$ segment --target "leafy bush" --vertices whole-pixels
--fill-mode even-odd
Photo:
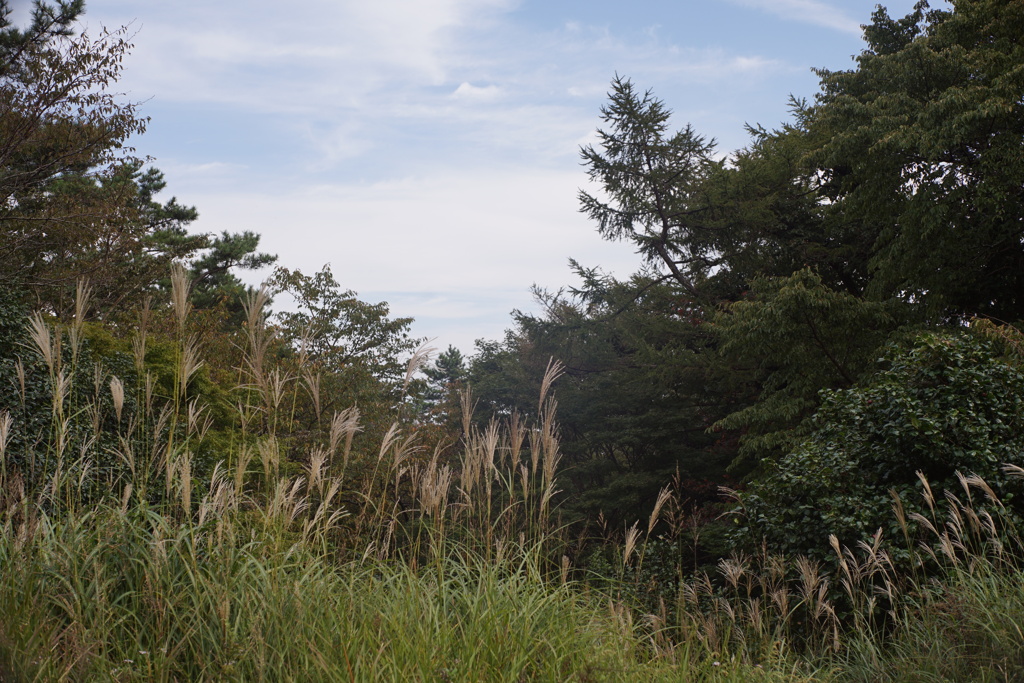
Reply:
[[[772,465],[764,478],[739,497],[745,516],[734,536],[745,543],[757,543],[763,538],[773,551],[823,557],[830,555],[828,534],[835,534],[843,544],[856,544],[882,527],[897,531],[897,520],[890,515],[891,489],[903,495],[920,486],[919,471],[931,482],[935,496],[962,491],[955,474],[976,474],[986,480],[1012,509],[1015,491],[999,468],[1006,463],[1020,464],[1024,458],[1024,373],[997,356],[990,345],[964,332],[921,334],[907,347],[892,346],[881,362],[884,367],[866,383],[846,390],[823,393],[824,403],[815,418],[815,431],[797,448]],[[903,496],[905,500],[919,500],[919,495]]]

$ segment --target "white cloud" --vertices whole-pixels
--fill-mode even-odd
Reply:
[[[763,10],[778,15],[782,18],[816,25],[859,36],[861,33],[860,22],[852,18],[837,6],[823,0],[728,0],[734,3]]]
[[[789,71],[790,66],[737,45],[729,48],[698,48],[674,42],[665,27],[631,29],[616,23],[595,25],[563,20],[548,31],[517,21],[512,0],[309,0],[300,4],[252,0],[239,12],[237,3],[184,0],[174,3],[140,3],[136,0],[90,0],[89,19],[117,26],[145,10],[123,83],[137,100],[153,97],[153,107],[164,107],[155,122],[187,112],[188,145],[166,144],[156,164],[167,173],[168,189],[201,211],[197,231],[253,230],[263,235],[262,249],[279,254],[283,265],[313,272],[329,261],[339,282],[364,296],[388,299],[396,315],[410,315],[432,325],[457,325],[472,337],[501,334],[511,308],[531,306],[530,283],[556,288],[572,279],[565,262],[570,257],[626,275],[639,263],[628,244],[606,244],[576,209],[576,189],[587,180],[578,158],[579,145],[594,142],[599,110],[614,72],[630,75],[641,88],[651,87],[686,119],[721,120],[720,103],[748,85]]]
[[[181,163],[166,165],[162,169],[163,171],[173,173],[179,175],[184,175],[207,178],[213,176],[225,176],[231,174],[236,174],[245,171],[247,167],[241,164],[217,161],[197,163]]]
[[[233,4],[185,0],[169,5],[148,4],[136,42],[138,46],[127,71],[128,85],[139,95],[193,102],[208,101],[287,110],[324,104],[306,87],[310,83],[338,83],[340,89],[323,88],[337,98],[357,102],[359,96],[398,82],[432,86],[444,83],[458,56],[452,49],[454,32],[483,30],[494,22],[494,17],[514,7],[510,0],[352,0],[308,0],[299,6],[261,0],[246,3],[243,13]],[[132,21],[140,7],[124,0],[91,3],[86,23],[118,25]]]
[[[462,82],[452,94],[453,98],[462,100],[485,101],[490,101],[496,99],[502,92],[498,86],[492,84],[484,86],[475,86],[467,82]]]
[[[311,271],[330,261],[341,283],[358,290],[450,291],[487,282],[486,288],[522,290],[534,281],[548,284],[565,280],[567,258],[574,257],[586,262],[609,254],[592,226],[576,210],[576,188],[586,178],[576,171],[541,171],[535,168],[507,168],[481,173],[481,169],[439,171],[433,175],[369,184],[327,184],[272,197],[259,193],[190,193],[187,199],[201,207],[203,213],[197,228],[204,231],[253,229],[264,235],[263,247],[280,255],[283,263]],[[620,256],[619,266],[634,260],[628,249],[611,249]]]
[[[309,171],[318,172],[330,169],[340,163],[356,158],[373,150],[375,146],[375,141],[369,131],[358,120],[346,120],[326,125],[318,125],[308,121],[305,125],[305,137],[307,144],[317,152],[306,164]]]
[[[566,262],[572,257],[587,265],[600,265],[625,277],[639,262],[629,245],[603,242],[592,225],[577,210],[576,190],[587,178],[577,171],[545,171],[527,167],[490,168],[440,169],[435,174],[368,184],[325,184],[276,196],[253,192],[190,192],[186,198],[200,207],[201,217],[195,228],[207,232],[254,230],[262,235],[261,249],[278,254],[283,265],[312,273],[329,263],[338,282],[369,300],[388,300],[395,315],[416,317],[415,334],[438,337],[442,347],[452,342],[468,352],[477,337],[496,338],[509,323],[508,315],[512,308],[531,309],[531,283],[556,289],[571,278]]]

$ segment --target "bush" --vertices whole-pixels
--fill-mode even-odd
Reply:
[[[834,533],[843,544],[854,545],[882,527],[896,532],[897,522],[890,512],[892,489],[909,501],[920,501],[920,495],[905,495],[921,486],[918,471],[931,482],[936,497],[946,491],[963,494],[955,474],[976,474],[986,480],[1012,509],[1017,485],[1010,485],[1000,466],[1006,463],[1021,464],[1024,454],[1024,373],[996,355],[991,345],[963,332],[921,334],[907,347],[893,346],[880,361],[882,368],[864,385],[824,394],[813,432],[798,448],[768,467],[768,474],[739,498],[745,515],[733,537],[747,544],[764,540],[772,551],[804,554],[820,558],[831,555],[827,536]]]

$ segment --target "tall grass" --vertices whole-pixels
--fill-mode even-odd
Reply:
[[[188,333],[187,283],[173,274],[174,353],[172,393],[161,400],[145,365],[146,332],[142,328],[133,345],[144,399],[132,403],[137,412],[128,415],[125,382],[98,369],[96,385],[109,391],[114,418],[115,458],[100,450],[101,439],[86,439],[70,450],[67,436],[80,416],[104,409],[99,394],[83,405],[70,405],[70,378],[77,374],[78,353],[61,348],[66,326],[33,316],[31,331],[37,354],[46,367],[52,396],[49,435],[38,443],[38,461],[9,459],[6,447],[15,424],[7,412],[0,419],[0,680],[636,680],[648,654],[632,623],[609,611],[600,596],[585,596],[568,582],[551,580],[549,555],[557,537],[550,525],[558,455],[553,399],[542,395],[543,420],[534,428],[516,417],[507,428],[494,423],[477,430],[468,419],[458,462],[419,458],[415,434],[396,422],[386,433],[375,455],[360,454],[373,468],[359,480],[349,475],[360,412],[353,407],[333,415],[323,443],[313,445],[300,473],[286,474],[282,462],[282,413],[296,376],[271,366],[267,351],[273,334],[261,310],[265,296],[251,301],[238,392],[240,439],[203,476],[196,476],[195,455],[209,428],[204,405],[189,397],[189,386],[202,362],[196,338]],[[76,317],[70,338],[81,345],[80,315]],[[545,380],[545,395],[559,372],[553,363]]]
[[[702,572],[680,581],[675,605],[660,601],[660,608],[647,618],[656,625],[656,643],[667,653],[677,648],[714,653],[718,658],[779,669],[779,656],[791,670],[822,680],[853,681],[1024,681],[1024,543],[1018,533],[1019,519],[999,501],[991,487],[977,476],[959,476],[961,491],[938,500],[922,476],[922,499],[928,514],[906,513],[903,501],[894,494],[893,514],[902,530],[902,538],[885,539],[880,531],[854,548],[842,547],[833,535],[834,565],[823,566],[806,558],[786,558],[765,554],[722,559],[714,575]],[[1024,469],[1010,465],[1005,468],[1012,477],[1024,477]],[[900,563],[893,559],[894,550],[899,550]]]
[[[419,571],[397,562],[335,563],[303,542],[283,546],[275,536],[228,519],[204,527],[178,524],[150,510],[100,507],[82,515],[57,521],[39,517],[30,530],[8,530],[0,541],[0,560],[7,569],[0,580],[0,648],[6,656],[0,665],[13,680],[494,680],[629,680],[644,667],[644,646],[628,623],[616,619],[599,600],[587,598],[569,585],[551,585],[536,575],[528,547],[508,562],[496,563],[470,553],[453,553],[435,566]]]
[[[363,424],[355,406],[323,416],[317,371],[299,362],[289,370],[274,365],[263,294],[250,299],[234,396],[236,427],[232,440],[203,465],[197,454],[208,448],[211,409],[188,392],[204,359],[188,327],[187,282],[174,278],[174,360],[170,394],[161,398],[146,364],[148,307],[133,341],[135,383],[98,366],[91,370],[92,392],[75,391],[72,382],[80,376],[88,287],[81,286],[74,320],[68,326],[32,316],[28,338],[50,394],[48,428],[26,457],[13,458],[9,447],[20,426],[10,411],[0,414],[0,680],[655,681],[893,681],[1020,680],[1024,669],[1024,545],[1014,532],[1016,521],[980,478],[962,476],[963,495],[937,500],[923,480],[927,515],[907,513],[898,497],[893,507],[903,538],[873,537],[850,549],[833,540],[833,564],[761,554],[722,559],[714,573],[684,572],[681,557],[671,576],[652,593],[637,580],[665,519],[677,537],[685,520],[671,487],[660,492],[650,518],[625,529],[609,575],[597,582],[570,561],[568,533],[557,522],[559,446],[553,390],[562,368],[553,360],[543,379],[535,423],[514,414],[506,421],[474,426],[472,394],[463,396],[463,429],[458,457],[447,457],[442,447],[424,451],[414,427],[400,420],[389,426],[373,452],[353,446]],[[312,402],[324,429],[295,463],[285,456],[290,420],[301,395]],[[26,397],[24,366],[19,365],[20,395]],[[892,561],[894,543],[910,561]]]

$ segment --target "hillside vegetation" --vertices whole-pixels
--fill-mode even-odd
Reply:
[[[147,121],[111,90],[130,47],[122,31],[91,38],[74,33],[81,0],[40,4],[27,28],[12,27],[0,2],[0,382],[0,680],[647,681],[1013,681],[1024,675],[1024,298],[1024,5],[1006,0],[972,0],[893,19],[880,7],[865,28],[866,48],[851,71],[823,72],[814,102],[793,100],[793,121],[777,131],[752,127],[750,146],[724,156],[690,126],[673,133],[667,106],[623,77],[613,80],[597,144],[580,152],[601,197],[580,193],[581,206],[605,238],[632,243],[642,261],[625,281],[576,263],[577,287],[538,293],[542,315],[516,314],[504,340],[479,342],[474,355],[427,349],[386,306],[361,301],[326,269],[311,275],[279,265],[260,289],[244,285],[238,272],[276,265],[254,233],[195,234],[196,208],[156,198],[166,181],[125,146]],[[287,293],[296,303],[290,312],[273,312],[273,297]]]

